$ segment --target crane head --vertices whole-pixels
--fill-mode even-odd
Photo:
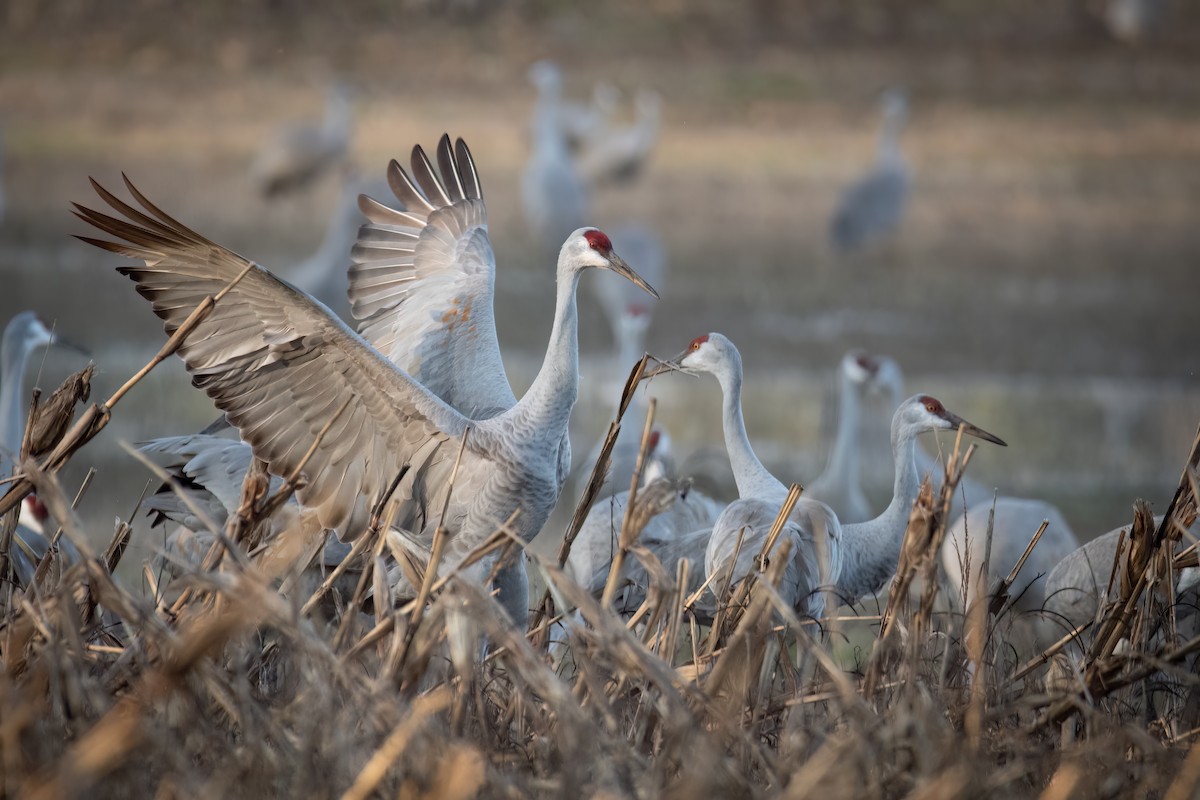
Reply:
[[[668,361],[660,361],[658,366],[644,377],[651,377],[669,371],[678,371],[690,374],[705,372],[716,374],[732,367],[740,372],[741,366],[740,355],[731,341],[720,333],[713,332],[697,337],[690,342],[687,348]]]
[[[558,266],[559,271],[574,272],[589,268],[609,270],[629,280],[656,299],[659,295],[652,286],[632,269],[614,250],[610,238],[600,230],[593,228],[579,228],[568,237],[560,252]]]
[[[897,433],[911,436],[929,431],[962,429],[965,434],[1002,446],[1007,446],[1003,440],[971,423],[947,409],[941,401],[929,395],[917,394],[905,401],[897,410],[893,418],[892,428],[894,437]]]
[[[879,371],[880,360],[863,350],[857,349],[851,351],[844,356],[841,363],[841,372],[843,376],[855,385],[865,385],[872,381]]]

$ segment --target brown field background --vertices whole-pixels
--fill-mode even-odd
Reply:
[[[257,195],[245,171],[260,141],[282,121],[319,115],[328,81],[343,77],[357,88],[354,161],[371,174],[445,132],[468,139],[482,172],[498,263],[497,312],[502,344],[518,391],[536,371],[553,312],[552,269],[538,261],[522,220],[517,185],[533,92],[523,77],[533,59],[552,56],[564,66],[570,95],[584,97],[596,79],[663,93],[665,126],[649,169],[636,184],[594,196],[594,223],[602,228],[637,218],[665,237],[671,270],[650,336],[650,351],[666,358],[702,332],[719,329],[739,343],[746,365],[746,414],[753,443],[782,478],[804,482],[821,470],[832,423],[833,370],[843,351],[856,345],[892,355],[905,367],[909,392],[928,391],[1011,445],[981,451],[971,468],[1002,491],[1060,502],[1082,540],[1127,521],[1135,496],[1163,509],[1200,418],[1197,306],[1200,282],[1200,7],[1175,1],[1170,22],[1149,41],[1132,47],[1106,36],[1096,3],[756,3],[358,2],[332,8],[300,2],[86,4],[10,2],[0,3],[0,106],[8,209],[0,228],[0,319],[32,307],[95,355],[99,398],[121,384],[164,340],[158,322],[107,256],[71,238],[88,230],[68,213],[70,200],[93,204],[88,175],[114,186],[126,171],[149,198],[203,234],[281,272],[316,246],[338,188],[330,177],[305,194],[267,203]],[[71,464],[67,476],[77,484],[89,462],[100,471],[81,509],[99,535],[132,510],[147,477],[117,443],[196,430],[215,415],[174,361],[161,367],[119,407],[113,425]],[[828,247],[825,226],[841,189],[873,155],[878,91],[894,84],[908,88],[913,115],[903,143],[916,177],[907,218],[894,242],[851,259],[837,259]],[[576,455],[591,448],[613,403],[608,332],[588,287],[581,290],[582,393],[574,422]],[[679,453],[721,441],[716,384],[669,376],[651,385]],[[880,506],[891,489],[885,421],[879,411],[868,435],[868,479]],[[50,353],[40,383],[46,388],[80,364],[75,355]]]

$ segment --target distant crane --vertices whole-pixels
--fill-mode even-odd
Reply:
[[[532,148],[521,177],[521,193],[526,220],[539,248],[548,249],[556,246],[568,232],[581,226],[590,213],[587,188],[577,169],[560,122],[562,99],[562,77],[556,66],[549,62],[539,61],[529,69],[529,80],[539,92],[532,118]]]
[[[328,90],[324,116],[320,123],[293,123],[279,128],[262,146],[250,166],[250,174],[264,195],[271,197],[305,186],[326,171],[344,161],[348,153],[352,126],[352,90],[345,83],[335,82]]]
[[[868,390],[877,389],[880,361],[862,350],[853,350],[844,356],[839,365],[838,419],[835,438],[824,471],[806,487],[805,496],[825,503],[833,509],[842,523],[860,522],[872,518],[872,511],[861,484],[859,462],[859,433],[861,425],[861,405]]]
[[[429,552],[436,527],[445,526],[448,536],[442,568],[454,567],[514,514],[513,531],[527,542],[540,530],[557,500],[569,465],[568,418],[578,392],[577,285],[583,271],[590,268],[614,270],[655,293],[613,250],[608,236],[591,227],[570,234],[559,253],[555,318],[543,365],[526,395],[516,403],[501,364],[492,311],[495,267],[478,173],[466,145],[443,136],[437,152],[440,179],[422,149],[414,147],[411,178],[393,160],[388,169],[389,184],[407,210],[400,211],[368,199],[362,204],[369,221],[356,248],[350,299],[374,347],[312,299],[251,262],[195,233],[156,207],[126,181],[142,213],[94,183],[99,196],[126,221],[77,205],[76,215],[120,241],[84,238],[96,246],[146,262],[117,269],[135,281],[171,333],[201,300],[242,278],[178,350],[198,387],[204,389],[274,475],[290,474],[311,449],[298,501],[326,527],[348,540],[362,535],[371,510],[397,478],[395,529],[417,551]],[[424,384],[388,360],[395,351],[426,360]],[[527,619],[528,596],[502,590],[500,599],[518,625]],[[407,315],[441,320],[431,328],[411,330],[399,341],[393,323]],[[411,285],[426,280],[437,287],[420,295],[420,308],[405,302]],[[482,583],[496,560],[480,560],[467,574]],[[522,559],[509,570],[524,579]]]
[[[607,130],[585,139],[578,157],[579,171],[587,185],[598,186],[608,183],[629,182],[643,170],[657,143],[662,121],[662,98],[657,92],[650,90],[639,90],[634,99],[635,117],[631,124],[620,128]]]
[[[830,235],[833,246],[841,252],[859,249],[892,233],[901,220],[907,203],[910,180],[909,170],[899,146],[899,139],[907,118],[907,102],[904,92],[890,88],[882,97],[882,125],[878,141],[875,162],[868,173],[850,186],[842,196],[830,223]]]
[[[841,595],[851,600],[878,588],[894,572],[909,514],[921,483],[915,459],[916,435],[933,430],[962,428],[966,434],[1004,446],[1003,441],[947,410],[940,401],[926,395],[916,395],[902,403],[892,419],[892,442],[896,473],[893,498],[887,509],[872,521],[843,525],[827,505],[801,496],[781,534],[791,541],[791,559],[785,571],[780,591],[799,613],[818,618],[824,613],[823,587],[835,587]],[[696,339],[673,362],[681,370],[714,374],[723,391],[723,429],[740,496],[723,511],[714,526],[705,555],[706,573],[722,582],[727,574],[734,584],[754,571],[756,558],[786,497],[786,488],[760,463],[747,438],[740,403],[742,376],[740,353],[726,337],[714,332]],[[739,537],[743,540],[735,562],[733,558]]]
[[[13,475],[22,442],[27,415],[24,405],[25,391],[25,374],[30,356],[36,350],[59,342],[33,311],[23,311],[11,318],[4,330],[0,346],[0,480]],[[26,497],[19,513],[19,522],[13,537],[9,555],[19,581],[26,586],[32,581],[36,567],[51,545],[40,525],[45,519],[45,512],[34,494]],[[78,563],[81,555],[67,537],[58,540],[61,551],[68,561]],[[0,494],[7,490],[0,486]]]

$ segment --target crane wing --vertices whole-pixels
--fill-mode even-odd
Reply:
[[[165,466],[183,483],[197,486],[196,497],[204,502],[214,520],[220,522],[231,512],[237,509],[241,501],[242,485],[253,455],[250,446],[244,442],[206,434],[192,434],[154,439],[138,444],[141,452],[168,456]],[[177,520],[191,512],[169,487],[163,487],[143,503],[143,507],[164,517]],[[279,479],[273,479],[271,491],[278,489]]]
[[[380,355],[324,307],[259,266],[195,233],[151,204],[126,178],[128,190],[148,214],[131,207],[93,181],[97,192],[124,220],[75,204],[77,216],[121,241],[80,238],[98,247],[146,262],[117,269],[135,281],[140,295],[151,301],[168,334],[174,333],[203,298],[214,295],[249,267],[249,271],[185,340],[176,353],[184,360],[196,387],[203,389],[275,475],[291,475],[311,448],[314,452],[302,471],[306,481],[297,494],[301,504],[314,509],[322,525],[349,539],[361,533],[372,508],[404,466],[409,467],[401,496],[420,504],[443,485],[458,447],[449,438],[462,435],[469,421]],[[319,446],[316,437],[341,409]],[[410,503],[403,516],[424,515]]]
[[[393,159],[388,168],[389,185],[402,207],[398,211],[363,195],[359,206],[370,222],[361,227],[349,272],[349,295],[360,332],[373,346],[451,406],[473,419],[487,419],[510,409],[516,402],[501,360],[493,311],[495,259],[487,232],[486,212],[480,181],[471,154],[460,138],[454,148],[444,134],[437,148],[437,169],[419,146],[413,148],[410,176]]]

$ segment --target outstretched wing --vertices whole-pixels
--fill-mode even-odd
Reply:
[[[413,148],[411,177],[393,159],[388,168],[388,182],[401,206],[399,211],[363,195],[359,206],[370,222],[361,227],[349,272],[349,295],[360,332],[373,346],[451,406],[472,419],[487,419],[510,409],[516,402],[503,366],[497,339],[493,311],[495,260],[487,233],[486,211],[478,174],[467,146],[460,138],[454,148],[444,134],[437,148],[437,170],[419,145]]]
[[[303,471],[307,483],[297,492],[300,503],[315,510],[321,524],[351,538],[361,533],[372,507],[405,465],[410,469],[397,497],[409,501],[402,517],[424,514],[422,506],[444,483],[457,448],[449,439],[461,435],[469,421],[381,356],[318,303],[257,265],[195,233],[151,204],[126,178],[127,188],[148,215],[123,202],[93,181],[97,193],[126,219],[119,219],[76,204],[76,215],[121,241],[80,238],[101,248],[146,262],[117,269],[135,281],[140,294],[151,301],[168,334],[173,334],[202,299],[215,294],[244,272],[244,277],[184,341],[177,353],[185,362],[195,385],[210,396],[274,475],[291,475],[311,448],[313,452]],[[338,415],[318,445],[318,435]]]

